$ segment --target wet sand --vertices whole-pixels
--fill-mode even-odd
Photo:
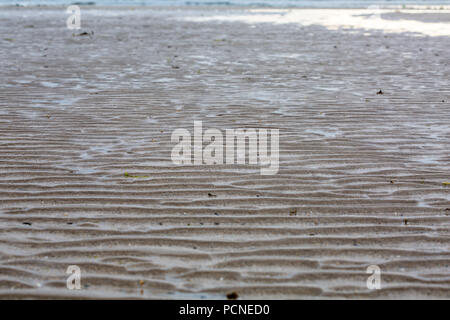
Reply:
[[[193,21],[218,15],[253,14],[239,9],[196,8],[82,8],[82,30],[66,30],[64,9],[40,8],[0,8],[0,298],[199,298],[226,299],[226,294],[235,291],[240,298],[275,299],[324,298],[450,298],[450,186],[443,183],[450,182],[450,37],[343,28],[334,30],[318,25],[229,22],[221,20]],[[280,169],[276,176],[260,176],[259,166],[242,165],[200,166],[174,166],[171,161],[171,132],[177,128],[193,129],[193,120],[203,120],[203,128],[276,128],[280,130]],[[67,266],[80,266],[82,291],[66,289]],[[366,285],[368,265],[380,266],[382,290],[369,290]],[[395,13],[388,13],[388,20],[395,19]],[[430,20],[419,13],[420,21]]]

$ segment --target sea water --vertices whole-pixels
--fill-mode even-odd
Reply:
[[[196,6],[203,5],[226,6],[247,6],[270,7],[285,7],[318,8],[366,8],[372,5],[388,6],[393,5],[450,5],[450,0],[0,0],[0,5],[63,5],[74,4],[97,5],[136,5],[159,6]]]

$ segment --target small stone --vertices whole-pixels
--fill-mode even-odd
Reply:
[[[228,293],[226,296],[228,300],[235,300],[239,297],[237,293],[235,292],[230,292],[232,293]]]

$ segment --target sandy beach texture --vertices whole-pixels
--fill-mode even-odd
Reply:
[[[253,10],[230,8],[81,8],[81,30],[67,30],[65,8],[12,8],[0,8],[0,298],[224,298],[233,291],[241,298],[450,298],[450,172],[450,44],[448,11],[384,12],[382,28],[365,27],[349,10]],[[179,127],[193,131],[193,120],[203,120],[203,128],[278,128],[280,132],[280,169],[276,176],[260,176],[259,166],[242,165],[200,166],[175,166],[171,161],[171,133]],[[81,267],[81,290],[66,289],[66,269],[70,264]],[[366,285],[368,265],[378,265],[381,270],[381,290],[369,290]],[[354,17],[350,22],[336,22],[336,16]],[[405,21],[410,21],[411,32],[405,32]]]

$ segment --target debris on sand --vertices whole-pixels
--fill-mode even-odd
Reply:
[[[380,89],[377,93],[377,95],[382,95],[385,93]]]
[[[208,193],[208,196],[211,197],[216,197],[216,194],[210,193]]]
[[[293,208],[291,210],[290,208],[289,215],[291,216],[295,216],[297,213],[297,209]]]
[[[449,186],[450,184],[450,182],[443,182],[441,183],[445,186]]]
[[[232,293],[228,293],[226,296],[228,300],[236,300],[238,298],[238,294],[235,292],[230,292]]]
[[[132,178],[149,178],[149,176],[139,176],[131,175],[127,172],[125,172],[124,175],[125,177]]]
[[[79,36],[93,36],[94,34],[94,33],[92,30],[90,33],[86,32],[82,32],[76,35]]]

